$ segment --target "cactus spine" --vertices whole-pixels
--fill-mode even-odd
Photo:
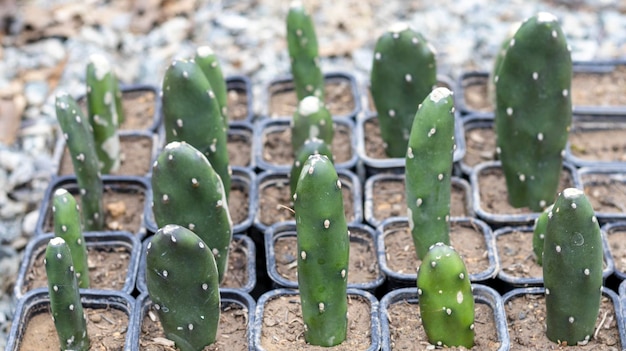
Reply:
[[[442,243],[437,243],[431,247],[425,256],[419,268],[417,280],[418,294],[421,317],[429,342],[438,346],[462,346],[470,349],[474,344],[474,303],[470,281],[464,262],[456,251],[449,246]]]
[[[171,339],[181,351],[199,351],[215,341],[219,321],[220,309],[220,298],[218,284],[218,274],[214,258],[208,246],[196,235],[191,231],[177,225],[167,225],[157,231],[148,246],[146,259],[147,265],[147,286],[150,298],[153,302],[167,338]]]
[[[103,229],[104,215],[102,202],[103,188],[98,159],[95,149],[91,127],[74,99],[66,93],[59,93],[56,97],[56,114],[69,150],[72,157],[72,161],[80,191],[83,222],[85,231],[96,231]]]
[[[292,146],[294,153],[300,149],[307,139],[316,138],[323,140],[326,144],[331,145],[333,137],[333,123],[331,114],[326,108],[321,100],[314,96],[308,96],[301,100],[296,111],[293,116],[292,123]]]
[[[343,209],[343,202],[340,182],[333,164],[325,155],[314,155],[309,157],[303,168],[299,178],[294,199],[298,248],[298,278],[303,318],[305,326],[305,341],[311,345],[329,346],[337,345],[345,340],[347,332],[347,281],[349,254],[349,235]]]
[[[166,71],[163,83],[163,91],[162,100],[166,138],[166,142],[179,141],[184,141],[196,148],[205,155],[222,180],[227,198],[230,190],[231,174],[227,149],[227,138],[226,131],[217,97],[202,70],[193,60],[174,60]]]
[[[45,256],[45,266],[48,282],[48,288],[50,299],[50,306],[53,319],[62,350],[89,350],[90,342],[87,332],[86,322],[80,298],[80,294],[72,259],[69,248],[63,239],[59,237],[55,237],[50,240],[47,246]]]
[[[286,21],[287,27],[287,42],[288,50],[291,62],[291,68],[298,102],[311,94],[323,100],[324,96],[324,78],[319,65],[318,48],[318,44],[313,21],[300,1],[293,1],[288,12]]]
[[[381,134],[385,144],[386,152],[389,157],[404,157],[413,120],[417,108],[416,103],[423,100],[437,84],[435,53],[432,47],[421,34],[417,33],[404,23],[398,23],[393,25],[377,40],[374,51],[374,57],[371,74],[371,93],[377,111]]]
[[[209,82],[212,88],[218,102],[224,123],[225,128],[228,128],[228,117],[227,94],[227,86],[217,57],[213,51],[209,46],[201,46],[197,48],[194,60],[201,68]]]
[[[152,184],[153,192],[153,210],[156,223],[160,227],[170,224],[176,224],[188,228],[198,235],[211,249],[215,257],[218,269],[220,283],[224,277],[227,266],[229,244],[232,238],[232,221],[229,213],[225,191],[221,179],[204,155],[192,146],[184,142],[172,142],[167,145],[158,157],[153,166]]]
[[[429,248],[438,241],[449,245],[449,227],[452,165],[455,146],[454,133],[455,124],[453,95],[451,91],[446,88],[436,88],[424,100],[418,109],[414,119],[406,152],[406,196],[409,224],[418,258],[424,257]]]
[[[89,277],[87,257],[87,250],[81,227],[79,208],[73,196],[66,189],[57,189],[54,194],[52,211],[54,220],[54,230],[55,236],[63,238],[70,250],[74,269],[78,282],[79,288],[89,288]]]
[[[582,190],[569,187],[559,194],[552,211],[548,215],[549,219],[546,229],[543,258],[543,272],[546,295],[547,328],[546,333],[549,339],[560,344],[574,345],[588,342],[593,334],[599,312],[602,284],[602,268],[603,252],[600,228],[592,207]]]
[[[496,111],[495,124],[497,135],[497,148],[506,180],[510,204],[515,207],[528,207],[534,211],[540,211],[552,202],[556,193],[562,167],[562,160],[572,116],[571,93],[572,65],[570,51],[564,34],[557,20],[553,15],[544,12],[528,19],[523,23],[510,41],[496,78]]]
[[[543,263],[543,254],[545,237],[545,233],[548,221],[548,216],[554,205],[550,205],[542,212],[535,222],[533,233],[533,250],[537,264],[542,265]]]
[[[89,121],[93,129],[95,146],[99,161],[100,169],[103,174],[107,174],[118,170],[120,166],[120,142],[118,134],[119,125],[124,118],[121,101],[121,93],[119,88],[117,79],[107,60],[101,55],[95,54],[90,56],[90,60],[86,70],[87,94],[87,102]]]
[[[295,193],[296,187],[301,171],[309,156],[317,154],[325,155],[331,162],[333,159],[332,153],[329,146],[323,140],[316,138],[310,138],[312,139],[307,139],[297,152],[290,173],[290,193],[293,197]]]

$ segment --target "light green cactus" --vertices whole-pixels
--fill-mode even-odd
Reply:
[[[455,127],[454,104],[453,94],[449,89],[441,87],[434,90],[423,100],[414,118],[406,153],[405,181],[406,185],[406,198],[409,224],[418,258],[424,257],[431,246],[439,241],[449,245],[449,226],[453,154],[455,149],[454,131]]]
[[[307,96],[299,102],[298,107],[293,116],[292,122],[292,146],[294,153],[300,149],[307,139],[316,138],[323,140],[326,144],[331,145],[333,140],[334,128],[331,114],[326,108],[321,100],[314,96]]]
[[[194,60],[201,68],[209,82],[212,88],[219,105],[225,127],[228,128],[228,111],[227,88],[226,81],[224,78],[220,64],[214,52],[210,47],[205,45],[197,48]]]
[[[50,307],[54,323],[62,350],[72,350],[85,351],[89,350],[90,343],[82,304],[81,304],[78,284],[69,248],[63,238],[55,237],[48,242],[45,255],[45,266],[48,282],[48,288],[50,299]],[[48,345],[41,345],[44,350]]]
[[[186,227],[198,235],[211,249],[215,257],[219,274],[219,281],[222,281],[226,273],[230,242],[233,234],[233,226],[228,207],[225,190],[220,177],[203,154],[192,146],[184,142],[173,142],[166,145],[154,164],[152,178],[153,203],[152,207],[156,223],[160,227],[170,224],[175,224]]]
[[[329,160],[333,161],[333,156],[329,145],[322,140],[317,138],[310,138],[312,139],[307,139],[297,152],[290,173],[290,193],[292,197],[295,193],[296,187],[302,168],[310,156],[316,154],[325,155]]]
[[[535,257],[536,261],[539,265],[543,265],[543,254],[545,237],[545,233],[548,221],[548,214],[552,211],[553,205],[550,205],[542,212],[535,222],[533,233],[533,250]]]
[[[462,346],[470,349],[474,344],[474,301],[468,273],[465,264],[457,252],[449,246],[442,243],[434,244],[424,257],[418,271],[417,283],[419,303],[422,323],[430,343],[437,346]]]
[[[305,327],[304,335],[306,342],[313,345],[330,346],[339,344],[345,340],[347,333],[347,281],[349,257],[349,234],[343,208],[341,185],[332,162],[325,156],[317,154],[309,157],[300,174],[294,197],[298,250],[298,279],[303,319]]]
[[[572,65],[570,50],[563,32],[556,17],[548,13],[542,12],[524,21],[511,40],[497,75],[494,79],[496,83],[496,107],[495,126],[497,137],[497,148],[506,180],[510,204],[515,207],[528,207],[534,211],[540,211],[552,202],[556,194],[562,168],[562,161],[572,117],[571,91]]]
[[[376,42],[371,74],[371,93],[377,112],[380,129],[386,152],[389,157],[404,157],[412,124],[418,104],[433,90],[437,83],[436,72],[436,61],[434,49],[421,34],[413,30],[406,23],[398,23],[391,26]]]
[[[219,323],[220,307],[220,300],[217,267],[211,249],[193,232],[183,227],[176,225],[167,225],[157,231],[148,245],[146,258],[147,270],[146,282],[149,295],[155,306],[160,321],[167,338],[174,341],[177,348],[183,351],[201,351],[206,346],[215,342]]]
[[[559,193],[549,217],[545,235],[543,258],[543,272],[546,301],[546,334],[549,339],[560,344],[575,345],[579,343],[586,343],[592,338],[599,313],[602,284],[603,249],[600,228],[592,206],[582,190],[574,188],[568,188]]]
[[[102,229],[104,225],[103,194],[103,187],[98,159],[91,127],[74,99],[66,93],[62,92],[56,95],[56,114],[70,153],[78,184],[80,190],[83,224],[85,231],[97,231]]]
[[[74,269],[78,282],[79,288],[89,288],[89,275],[86,245],[82,230],[79,208],[74,198],[67,190],[60,188],[55,191],[53,201],[53,205],[52,209],[53,213],[54,230],[55,236],[63,238],[70,250]]]

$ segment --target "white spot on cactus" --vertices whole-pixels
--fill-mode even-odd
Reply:
[[[219,256],[219,250],[216,248],[214,248],[211,250],[213,255],[215,256]]]
[[[301,251],[300,256],[302,260],[306,260],[307,255],[305,251]]]
[[[209,97],[212,99],[216,98],[215,97],[215,95],[213,91],[212,90],[208,90],[207,92]]]
[[[556,16],[550,13],[541,11],[537,15],[537,22],[539,23],[543,23],[556,22],[557,20]]]
[[[319,98],[315,96],[308,96],[301,100],[298,106],[298,113],[303,116],[309,116],[319,111],[322,105],[322,104]]]
[[[341,271],[341,277],[345,279],[346,275],[346,271],[347,270],[343,269]]]
[[[435,128],[431,128],[428,133],[427,135],[429,138],[436,133],[436,129]]]
[[[539,202],[539,206],[543,208],[544,207],[546,206],[546,201],[544,200],[540,200]]]
[[[510,107],[509,106],[506,110],[506,114],[509,116],[512,116],[513,112],[513,109]]]
[[[113,94],[109,91],[107,91],[104,96],[104,104],[107,105],[111,105],[113,101]]]
[[[555,251],[558,253],[561,253],[562,249],[560,245],[558,245],[555,247]]]
[[[81,153],[77,155],[76,158],[78,161],[83,162],[85,161],[85,155],[82,153]]]
[[[330,225],[330,221],[327,219],[325,219],[323,224],[326,229],[328,229]]]
[[[169,273],[168,272],[167,270],[163,270],[162,272],[162,276],[165,278],[167,278]]]
[[[154,306],[156,310],[160,310],[161,308],[159,304],[155,304]]]
[[[518,176],[520,182],[524,182],[526,178],[524,174],[520,174],[519,177]]]
[[[417,198],[416,202],[416,206],[419,207],[423,204],[423,199],[421,198]]]
[[[447,315],[451,315],[452,313],[451,309],[449,308],[445,308],[444,306],[445,311]]]
[[[163,194],[162,197],[162,203],[166,204],[169,203],[169,196],[167,194]]]
[[[553,38],[557,38],[558,34],[556,30],[553,30],[551,33],[551,34]]]
[[[571,315],[568,319],[568,322],[571,324],[573,324],[575,320],[576,319],[572,316]]]
[[[496,152],[498,155],[501,154],[501,149],[498,145],[498,147],[496,147]]]
[[[170,238],[172,242],[176,243],[177,241],[176,237],[173,235],[171,235]]]
[[[188,75],[189,76],[187,71],[183,71],[182,74],[185,79],[188,79]]]
[[[299,37],[301,37],[303,35],[303,31],[301,29],[297,29],[296,31],[296,35]]]
[[[91,66],[93,64],[95,78],[99,81],[103,80],[107,74],[111,72],[111,68],[109,63],[103,55],[99,54],[92,54],[89,58]]]
[[[318,305],[318,309],[320,313],[324,313],[325,311],[325,304],[322,302],[321,301]]]
[[[199,183],[197,179],[196,178],[192,178],[191,181],[192,187],[197,188],[199,185]]]
[[[464,296],[463,292],[459,290],[457,293],[456,298],[458,304],[462,304],[464,300]]]
[[[67,226],[66,225],[62,225],[61,228],[61,229],[63,232],[67,232]]]
[[[512,38],[509,43],[509,47],[513,47],[515,44],[515,40],[516,39]]]
[[[338,189],[341,189],[342,188],[342,184],[340,180],[338,179],[336,183]]]
[[[402,22],[397,22],[388,27],[388,32],[392,33],[393,34],[397,34],[403,31],[408,30],[409,30],[409,26],[408,23]]]
[[[297,193],[294,193],[293,198],[294,203],[297,199]]]
[[[499,77],[500,76],[496,75],[493,80],[494,80],[494,83],[497,83],[499,79]]]
[[[459,274],[459,279],[463,280],[465,277],[464,273],[462,272],[460,273]]]
[[[538,133],[537,136],[537,140],[539,141],[543,141],[544,137],[543,133]]]
[[[576,209],[577,207],[576,203],[572,202],[574,203],[571,203],[571,207],[572,209]]]
[[[192,323],[189,323],[188,326],[188,328],[190,331],[194,329],[194,327]]]
[[[62,260],[62,256],[63,257],[61,253],[57,253],[56,256],[56,258],[60,260],[61,258]]]
[[[548,295],[550,295],[550,291],[547,287],[545,290],[545,294]]]
[[[442,341],[437,341],[436,345],[437,343],[437,346],[442,346],[443,345]]]
[[[150,250],[152,246],[152,242],[150,242],[152,241],[148,242],[147,249],[148,250]]]
[[[437,262],[435,261],[431,261],[431,264],[430,264],[432,268],[435,268],[437,264]]]
[[[583,272],[585,276],[589,276],[590,274],[590,270],[587,268],[585,268]]]
[[[592,223],[597,223],[597,218],[594,214],[594,216],[592,216]]]
[[[59,289],[57,285],[53,285],[53,291],[58,292]]]
[[[388,111],[388,115],[393,118],[393,116],[394,118],[396,114],[395,110],[391,109]]]
[[[417,37],[413,37],[411,40],[412,43],[416,45],[417,44],[419,43],[419,39]]]
[[[375,60],[379,60],[383,57],[382,56],[380,52],[376,52],[374,55]]]
[[[437,178],[440,182],[441,181],[444,179],[444,176],[441,172],[440,174],[438,174]]]
[[[446,98],[452,95],[452,92],[447,88],[443,87],[439,87],[435,89],[429,94],[429,96],[430,100],[435,103],[437,103]]]
[[[412,76],[410,74],[406,74],[405,76],[405,80],[408,84],[409,83],[412,81]]]
[[[206,291],[208,289],[208,285],[207,283],[203,283],[202,285],[202,289]]]
[[[536,80],[534,81],[538,80],[539,77],[538,72],[533,72],[532,75],[533,80]]]
[[[70,304],[69,306],[69,310],[72,311],[74,311],[75,307],[74,304]]]
[[[214,51],[208,46],[205,45],[198,47],[196,51],[196,55],[202,58],[205,58],[210,56],[213,55]]]
[[[307,173],[310,175],[314,173],[314,168],[312,165],[308,168]]]
[[[414,157],[413,151],[411,147],[408,147],[407,150],[407,156],[409,159],[413,159]]]
[[[176,124],[178,128],[182,128],[183,126],[183,120],[179,118],[179,119],[176,120]]]

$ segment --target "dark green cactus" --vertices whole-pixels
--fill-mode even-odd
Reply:
[[[222,180],[227,198],[230,190],[231,176],[227,148],[227,135],[218,100],[208,80],[200,67],[192,60],[174,60],[167,69],[164,78],[162,100],[166,138],[166,142],[179,141],[184,141],[201,151],[207,158]]]
[[[88,231],[97,231],[102,229],[104,224],[103,197],[103,186],[99,166],[98,156],[95,150],[94,141],[91,127],[74,99],[66,93],[59,93],[56,97],[56,114],[71,156],[81,197],[81,205],[84,229]]]
[[[220,311],[220,299],[216,264],[210,249],[200,238],[191,231],[178,225],[167,225],[157,231],[148,246],[146,259],[147,269],[146,283],[149,295],[155,306],[160,321],[167,338],[174,341],[178,349],[182,351],[199,351],[216,340]]]
[[[470,349],[474,344],[474,302],[471,285],[465,264],[457,252],[449,246],[442,243],[433,245],[423,259],[418,272],[417,283],[419,303],[422,323],[430,343],[439,346],[462,346]]]
[[[404,157],[412,124],[418,104],[431,92],[437,83],[436,74],[436,64],[434,50],[422,35],[416,32],[403,23],[399,23],[392,26],[378,39],[374,51],[374,57],[371,74],[371,93],[377,111],[381,134],[385,145],[386,152],[389,157]]]
[[[192,146],[184,142],[174,142],[167,144],[154,163],[152,176],[153,206],[153,211],[156,223],[160,227],[170,224],[176,224],[188,228],[194,232],[211,248],[216,260],[219,274],[219,281],[222,281],[226,271],[229,251],[229,244],[232,238],[233,226],[228,207],[224,187],[219,176],[204,155]]]
[[[552,209],[554,205],[550,205],[542,212],[535,222],[533,233],[533,251],[535,255],[536,262],[540,265],[542,265],[543,259],[543,255],[545,236],[545,231],[547,226],[548,220],[548,215]]]
[[[520,22],[515,22],[510,26],[506,36],[502,42],[494,61],[494,64],[490,73],[488,84],[488,96],[489,100],[494,106],[496,105],[495,88],[495,84],[494,80],[497,75],[505,55],[510,43],[510,41],[515,34],[521,24]]]
[[[323,100],[324,98],[324,78],[319,64],[318,49],[318,44],[313,21],[300,1],[292,1],[286,20],[287,28],[287,42],[288,50],[291,62],[291,69],[298,101],[308,96],[313,95]]]
[[[79,208],[73,196],[66,190],[61,188],[56,190],[54,194],[52,211],[53,211],[54,230],[55,236],[63,238],[70,250],[74,269],[78,282],[79,288],[89,288],[89,276],[86,244],[82,232]]]
[[[48,282],[48,288],[50,299],[50,306],[53,319],[60,343],[61,350],[89,350],[90,340],[87,331],[86,322],[80,298],[80,294],[72,259],[69,248],[63,239],[59,237],[55,237],[50,240],[47,246],[45,256],[45,266]],[[41,345],[42,349],[49,345]]]
[[[593,335],[596,321],[599,313],[602,286],[603,252],[601,233],[593,208],[582,190],[574,188],[567,188],[560,193],[550,213],[545,235],[543,259],[543,271],[546,299],[546,334],[549,339],[560,344],[574,345],[588,342]]]
[[[197,48],[194,60],[201,68],[209,82],[212,88],[218,102],[224,123],[226,129],[228,127],[228,117],[227,94],[227,86],[217,57],[213,51],[209,46],[201,46]]]
[[[441,87],[434,90],[425,98],[419,107],[414,119],[406,152],[406,196],[409,224],[418,258],[424,257],[429,248],[438,241],[449,245],[449,227],[452,167],[455,144],[454,135],[455,123],[453,94],[449,89]]]
[[[334,128],[331,114],[324,105],[323,101],[314,96],[307,96],[299,102],[298,107],[293,116],[292,123],[292,146],[294,153],[300,149],[307,139],[313,138],[317,138],[322,140],[330,146],[332,143]]]
[[[572,116],[571,93],[572,66],[570,50],[563,32],[556,18],[549,13],[541,13],[524,21],[510,42],[495,81],[497,106],[495,121],[497,136],[497,148],[506,180],[510,204],[515,207],[528,207],[534,211],[540,211],[553,201],[556,194],[562,166],[562,161]]]
[[[345,340],[347,332],[347,282],[349,255],[349,234],[343,209],[343,202],[340,182],[333,164],[325,155],[311,155],[305,164],[301,172],[294,197],[294,207],[296,222],[298,249],[298,280],[303,318],[305,327],[304,335],[306,342],[313,345],[328,346],[337,345]]]
[[[95,146],[99,161],[101,173],[106,174],[117,171],[120,166],[120,142],[118,132],[119,126],[124,118],[121,100],[121,93],[116,76],[109,63],[102,55],[95,54],[89,57],[91,58],[86,70],[87,96],[87,108],[89,117],[89,121],[93,129]]]
[[[292,196],[295,194],[296,187],[302,168],[310,156],[316,154],[325,155],[329,160],[333,161],[333,157],[329,145],[322,140],[317,138],[310,139],[307,139],[296,154],[290,173],[290,192]]]

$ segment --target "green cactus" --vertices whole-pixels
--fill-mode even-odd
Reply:
[[[292,122],[292,146],[294,153],[300,149],[307,139],[316,138],[323,140],[328,145],[332,144],[334,129],[331,115],[324,105],[323,101],[314,96],[307,96],[299,102],[298,107],[293,116]]]
[[[175,141],[184,141],[201,151],[207,158],[222,180],[227,198],[230,190],[231,176],[227,148],[227,135],[218,100],[208,80],[200,67],[192,60],[174,60],[166,71],[163,83],[162,101],[166,139],[167,143]]]
[[[540,211],[553,201],[556,194],[562,167],[562,160],[572,117],[571,90],[572,69],[571,54],[564,34],[557,20],[553,15],[544,12],[525,20],[511,40],[496,78],[495,76],[497,105],[495,121],[497,136],[497,148],[506,180],[510,204],[515,207],[528,207],[534,211]]]
[[[495,84],[494,80],[498,73],[500,67],[510,43],[510,41],[513,37],[521,24],[520,22],[515,22],[510,26],[506,36],[502,42],[500,47],[495,58],[493,67],[488,80],[487,86],[488,98],[491,103],[495,106],[496,104],[495,88]]]
[[[419,107],[414,119],[406,152],[406,196],[409,224],[418,258],[424,257],[431,246],[439,241],[449,245],[449,227],[452,167],[455,144],[454,135],[455,123],[453,94],[449,89],[441,87],[435,89],[427,96]]]
[[[545,231],[547,226],[548,220],[548,215],[552,209],[554,205],[550,205],[542,212],[535,222],[533,233],[533,250],[537,264],[542,265],[543,259],[543,255],[545,236]]]
[[[546,228],[543,258],[543,271],[546,299],[546,334],[549,339],[560,344],[574,345],[588,342],[593,334],[600,307],[602,280],[603,249],[600,228],[592,206],[582,190],[574,188],[567,188],[560,193],[556,200],[552,211],[548,214],[549,220]]]
[[[53,319],[60,343],[61,350],[89,350],[90,340],[87,331],[86,322],[80,298],[80,294],[72,259],[69,248],[63,238],[58,237],[54,237],[49,242],[46,249],[45,258],[45,266],[48,282],[48,288],[50,299],[50,306]],[[41,348],[45,348],[44,344]]]
[[[293,1],[288,12],[286,21],[287,27],[287,42],[288,50],[291,62],[291,69],[297,97],[299,102],[307,96],[313,95],[323,100],[324,98],[324,78],[319,65],[318,48],[318,44],[313,21],[300,1]]]
[[[152,178],[153,203],[152,207],[156,223],[159,228],[171,223],[186,227],[193,231],[211,248],[216,260],[219,274],[219,282],[223,280],[226,271],[229,251],[229,244],[232,238],[233,226],[228,207],[224,187],[220,178],[207,159],[203,154],[192,146],[184,142],[173,142],[166,145],[154,164]]]
[[[384,142],[386,152],[389,157],[404,157],[412,124],[417,108],[417,103],[423,100],[433,89],[437,85],[435,51],[421,34],[416,32],[403,23],[397,23],[389,28],[376,42],[371,74],[371,93],[377,111],[381,134]]]
[[[430,343],[439,346],[462,346],[470,349],[474,344],[474,302],[470,280],[465,264],[457,252],[449,246],[442,243],[433,245],[423,259],[418,271],[417,284],[420,310],[422,323]]]
[[[347,332],[347,281],[349,254],[349,235],[343,209],[343,202],[340,182],[333,164],[325,155],[313,155],[308,158],[301,172],[294,197],[294,208],[296,220],[298,255],[297,269],[302,311],[305,328],[304,334],[306,342],[313,345],[326,346],[337,345],[345,340]]]
[[[218,102],[224,123],[225,128],[228,128],[228,117],[227,94],[227,86],[217,57],[213,51],[209,46],[201,46],[197,48],[194,60],[201,68],[209,82],[212,88]]]
[[[89,288],[89,273],[88,269],[87,250],[81,226],[80,213],[79,208],[73,196],[66,190],[61,188],[56,190],[54,194],[52,211],[53,211],[54,232],[55,236],[63,238],[70,250],[74,269],[78,282],[79,288]]]
[[[149,295],[153,302],[167,338],[174,341],[178,349],[182,351],[199,351],[216,340],[220,311],[220,298],[218,284],[218,275],[215,261],[209,247],[196,235],[192,231],[177,225],[167,225],[157,231],[148,246],[146,259],[147,269],[146,283]]]
[[[66,93],[58,93],[55,104],[57,117],[69,150],[80,190],[83,223],[85,231],[97,231],[102,229],[104,225],[103,196],[103,187],[97,154],[95,150],[94,139],[91,127],[74,99]]]
[[[90,61],[86,68],[87,98],[87,106],[89,121],[93,129],[95,146],[99,161],[101,173],[106,174],[117,171],[120,166],[120,141],[118,133],[119,126],[124,118],[121,100],[121,93],[116,76],[105,57],[98,54],[90,55]]]
[[[333,161],[333,157],[329,145],[322,140],[317,138],[310,138],[312,139],[307,139],[297,152],[290,173],[290,193],[293,197],[295,193],[297,183],[301,171],[309,156],[316,154],[325,155],[329,160]]]

